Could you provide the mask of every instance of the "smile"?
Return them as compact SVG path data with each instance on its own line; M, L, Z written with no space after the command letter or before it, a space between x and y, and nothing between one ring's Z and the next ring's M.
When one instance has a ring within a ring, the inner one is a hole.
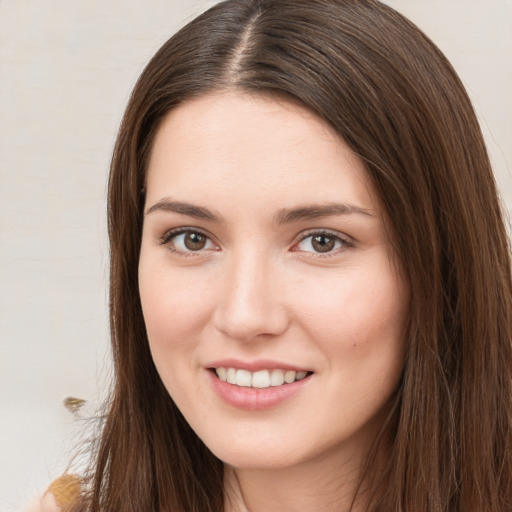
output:
M293 383L293 382L301 380L307 377L312 372L275 369L269 370L265 369L253 372L243 369L238 369L231 367L214 368L216 374L221 381L241 387L264 388L275 387Z

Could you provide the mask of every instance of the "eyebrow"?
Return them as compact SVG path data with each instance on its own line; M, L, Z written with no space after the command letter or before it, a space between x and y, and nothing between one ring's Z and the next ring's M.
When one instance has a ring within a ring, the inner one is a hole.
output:
M172 212L199 219L206 220L218 223L223 223L223 218L209 210L209 209L184 202L174 201L167 198L164 198L152 206L146 211L146 215L150 214L156 211Z
M330 203L325 205L309 205L288 209L283 209L278 212L274 219L277 224L284 224L291 223L303 220L313 219L323 217L339 215L358 214L372 217L370 210L353 205L342 203Z
M280 225L293 223L299 221L337 215L341 215L358 214L371 217L372 215L369 210L354 205L342 203L330 203L325 205L308 205L291 208L281 209L274 217L274 222ZM198 219L206 220L220 224L224 223L224 219L219 215L204 207L194 205L190 203L170 200L169 198L164 198L153 205L146 211L146 215L150 214L156 211L172 212Z

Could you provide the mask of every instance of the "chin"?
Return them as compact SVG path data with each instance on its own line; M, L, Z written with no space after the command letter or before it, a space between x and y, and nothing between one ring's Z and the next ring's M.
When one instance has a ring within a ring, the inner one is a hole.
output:
M236 451L232 450L214 453L222 462L235 469L246 470L280 470L292 467L300 463L300 458L295 459L289 456L291 454L271 453L269 451L255 450L245 450Z
M264 438L262 439L255 435L253 439L249 439L245 436L234 436L226 435L221 439L212 439L208 436L202 438L209 450L219 459L224 463L234 468L241 469L283 469L297 464L308 456L303 452L299 451L296 447L286 443L285 439L276 437L270 441Z

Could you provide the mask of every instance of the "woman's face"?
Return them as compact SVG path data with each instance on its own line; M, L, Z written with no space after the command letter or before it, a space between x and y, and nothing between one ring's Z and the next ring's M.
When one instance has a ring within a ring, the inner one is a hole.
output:
M384 228L383 211L362 163L324 122L292 103L230 92L205 96L186 103L169 113L158 130L149 165L139 276L141 299L151 351L161 379L192 428L218 457L236 468L280 468L351 455L368 447L380 425L403 368L404 330L408 308L408 289L397 269Z

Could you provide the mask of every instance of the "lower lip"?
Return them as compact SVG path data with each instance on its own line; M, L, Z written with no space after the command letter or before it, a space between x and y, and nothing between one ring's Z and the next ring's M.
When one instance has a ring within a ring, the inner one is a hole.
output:
M269 409L278 405L295 395L310 381L311 375L301 380L279 386L264 388L242 387L220 380L212 371L208 370L210 381L215 392L228 404L237 408L255 411Z

